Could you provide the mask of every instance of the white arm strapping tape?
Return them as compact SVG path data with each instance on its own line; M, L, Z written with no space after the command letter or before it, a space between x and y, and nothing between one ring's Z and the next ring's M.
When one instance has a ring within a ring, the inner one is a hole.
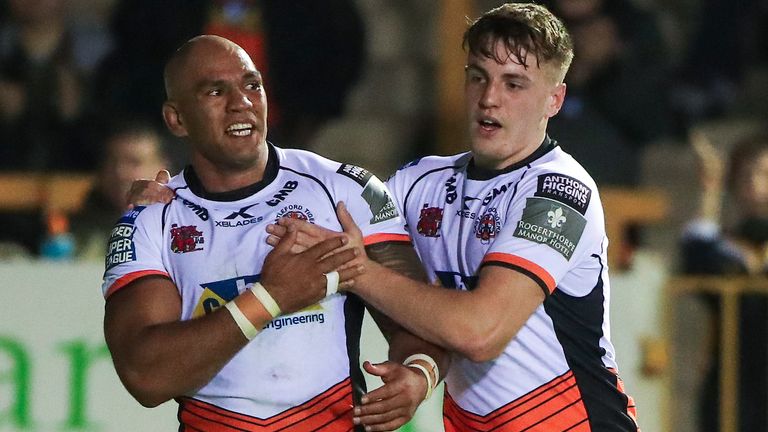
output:
M438 366L434 359L430 356L426 354L421 353L417 353L410 356L406 358L403 362L403 364L408 365L415 360L420 360L424 361L429 364L432 368L435 375L435 379L434 386L436 387L440 380L440 375Z
M225 304L225 308L229 311L235 322L238 326L244 335L249 341L253 339L259 332L259 331L243 313L233 300Z
M262 304L268 312L274 318L282 314L280 307L274 299L264 287L261 283L257 282L252 285L250 290Z
M425 400L429 399L433 391L434 387L432 381L431 375L427 368L417 363L406 364L406 366L410 368L414 368L419 370L423 373L425 377L427 382L427 386L426 393L424 399Z
M325 274L326 280L326 297L334 294L338 292L339 281L340 277L338 271L333 271Z

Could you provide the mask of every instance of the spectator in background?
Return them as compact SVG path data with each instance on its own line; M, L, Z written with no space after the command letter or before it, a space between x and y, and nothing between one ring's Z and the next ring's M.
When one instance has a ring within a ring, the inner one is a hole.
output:
M0 170L69 170L86 169L96 161L87 159L87 152L83 152L79 133L79 123L85 99L83 87L83 72L73 53L78 42L66 21L66 2L62 0L7 0L8 13L0 28Z
M566 79L568 94L560 114L551 122L551 133L556 136L569 136L567 150L580 160L599 184L635 185L638 181L640 152L645 144L666 134L669 128L666 82L670 69L666 48L654 15L637 7L628 0L549 0L542 2L562 18L573 36L575 54L573 64Z
M216 34L227 38L242 46L264 74L266 88L270 95L270 138L290 147L304 147L310 142L321 126L343 112L346 96L360 75L365 57L365 33L362 20L353 0L294 0L287 2L276 0L168 0L161 2L154 0L122 1L116 8L113 17L113 32L116 42L115 49L101 68L96 85L96 99L100 101L95 113L125 113L131 116L140 116L162 126L157 110L164 100L162 84L155 79L162 74L163 65L177 47L195 34Z
M126 196L134 179L153 177L158 171L168 167L168 159L164 151L162 138L158 131L148 124L137 122L129 122L110 129L103 142L103 153L94 187L79 212L71 216L71 228L76 241L76 256L81 259L103 260L106 246L106 240L110 231L119 217L124 213L127 205Z
M699 161L701 185L701 199L698 214L685 229L682 241L682 271L688 274L723 275L768 275L768 134L763 133L740 140L731 151L727 172L721 155L702 134L692 134L692 144ZM738 403L740 424L738 431L763 432L768 430L768 392L764 384L768 379L768 301L765 296L746 294L740 298L740 367ZM719 431L719 338L713 335L710 361L701 390L699 431ZM727 186L728 197L738 204L733 226L725 227L721 221L722 197ZM719 297L707 296L706 301L712 306L715 328L719 327Z
M766 67L768 60L768 2L761 0L699 0L687 18L694 22L694 28L688 39L676 83L672 92L672 101L681 125L688 127L698 122L716 118L742 109L737 102L750 69L760 64Z

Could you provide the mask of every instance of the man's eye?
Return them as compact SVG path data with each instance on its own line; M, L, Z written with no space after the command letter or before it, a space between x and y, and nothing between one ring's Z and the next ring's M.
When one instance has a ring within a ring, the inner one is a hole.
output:
M222 93L220 89L210 89L207 93L208 95L213 96L218 96Z
M254 82L246 85L246 88L250 90L257 90L261 89L262 85L260 82Z
M469 82L474 83L480 83L484 82L484 77L481 75L474 74L470 74L467 78Z

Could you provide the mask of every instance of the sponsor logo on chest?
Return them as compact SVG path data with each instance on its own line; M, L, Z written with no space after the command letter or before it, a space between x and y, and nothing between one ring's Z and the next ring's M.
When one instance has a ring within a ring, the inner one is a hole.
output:
M182 198L182 202L185 206L191 210L203 221L209 221L209 213L207 209L203 207L198 204L194 203Z
M501 219L496 208L488 208L480 217L475 220L474 230L476 238L480 239L481 243L486 244L496 237L501 230Z
M275 217L275 222L281 218L285 217L294 219L303 220L313 224L315 223L315 216L313 212L308 208L301 204L289 204L282 208L278 211Z
M267 204L272 207L279 205L283 201L294 191L298 188L299 182L291 180L292 181L287 181L281 189L277 193L273 195L273 198L267 201Z
M170 250L174 253L181 254L203 250L204 239L203 232L197 229L197 225L180 226L176 224L172 224L170 234Z
M440 227L441 227L444 210L442 208L434 207L429 207L429 204L425 203L423 209L422 207L417 225L417 232L422 235L428 237L440 237Z
M234 228L246 226L259 223L265 218L262 216L254 216L250 209L258 204L258 203L243 207L240 210L232 212L221 220L215 220L215 227L228 228Z

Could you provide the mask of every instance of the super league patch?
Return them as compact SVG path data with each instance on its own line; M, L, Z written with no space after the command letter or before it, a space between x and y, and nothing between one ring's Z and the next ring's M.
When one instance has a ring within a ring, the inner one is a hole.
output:
M136 260L135 246L132 239L135 228L135 222L140 212L147 207L142 206L137 206L127 212L120 218L111 232L109 237L105 262L106 271L120 264Z
M371 177L373 177L373 174L364 168L353 165L347 164L342 164L336 172L352 179L362 186L365 187Z
M576 248L586 225L586 220L583 215L558 201L545 198L532 198L526 198L526 203L521 220L517 224L513 235L516 237L547 245L569 260Z
M550 173L551 174L543 174L538 176L538 184L535 196L549 198L569 206L584 215L591 199L592 190L579 180L566 175Z

